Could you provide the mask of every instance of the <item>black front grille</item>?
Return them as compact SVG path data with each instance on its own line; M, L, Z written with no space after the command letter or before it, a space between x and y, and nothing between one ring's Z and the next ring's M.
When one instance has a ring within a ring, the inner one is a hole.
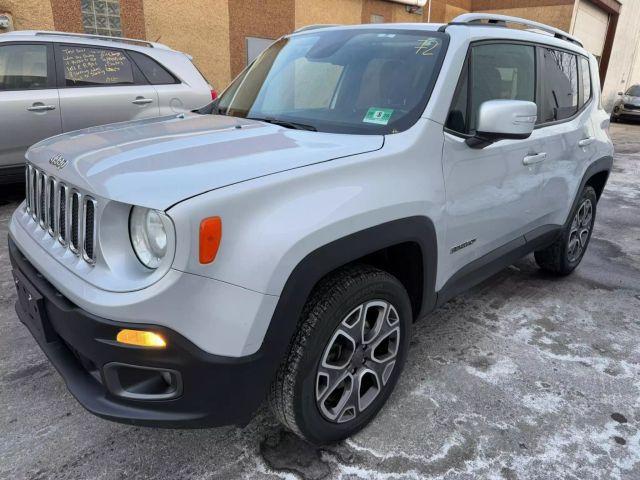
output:
M67 220L66 213L67 191L65 187L61 185L59 196L59 206L58 227L59 237L63 244L67 242Z
M44 174L40 173L38 176L38 193L39 197L38 202L39 202L38 207L38 212L39 220L43 226L45 224L46 210L45 206L46 200L45 202L46 196L46 178Z
M624 106L625 109L632 110L640 110L640 105L636 105L630 104L625 103Z
M85 258L90 261L94 261L94 223L95 205L93 200L87 198L85 205L84 220L85 224L84 239L84 248Z
M38 175L37 171L33 168L31 180L32 186L31 184L32 206L32 215L34 219L37 219L37 213L38 207L37 209L38 202L37 191Z
M71 199L71 240L70 242L72 250L76 252L79 250L79 217L80 201L80 197L78 193L73 193Z
M95 264L99 248L97 244L97 220L99 203L93 197L83 194L78 190L63 183L53 176L49 176L31 164L27 162L26 173L26 210L36 224L65 247L70 249L73 253L91 265Z
M54 179L50 178L48 182L48 212L47 223L48 231L53 235L55 227L55 197L56 183Z
M26 164L25 171L25 187L26 189L25 194L27 211L30 212L32 207L31 200L31 179L30 166Z

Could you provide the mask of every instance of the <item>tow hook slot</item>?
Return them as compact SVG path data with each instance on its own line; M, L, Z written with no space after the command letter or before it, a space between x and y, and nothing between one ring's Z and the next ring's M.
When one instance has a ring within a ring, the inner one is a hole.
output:
M159 400L169 400L179 397L182 393L183 387L181 374L175 370L141 366L113 362L106 364L103 368L104 381L107 388L113 395L127 399L148 401Z

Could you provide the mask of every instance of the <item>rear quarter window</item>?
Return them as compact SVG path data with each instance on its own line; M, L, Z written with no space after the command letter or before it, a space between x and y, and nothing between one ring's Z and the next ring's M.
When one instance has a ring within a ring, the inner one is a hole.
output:
M133 51L128 51L129 54L140 69L150 84L155 85L172 84L179 83L177 79L168 71L156 61L148 56L139 52Z
M589 101L592 95L591 75L590 74L589 62L587 58L579 57L580 61L581 74L582 80L581 101L580 108Z

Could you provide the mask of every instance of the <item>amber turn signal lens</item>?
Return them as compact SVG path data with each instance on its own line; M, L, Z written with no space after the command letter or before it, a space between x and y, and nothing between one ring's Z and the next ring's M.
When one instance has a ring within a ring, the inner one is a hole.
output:
M217 254L220 245L222 232L222 223L220 217L210 217L201 221L200 227L199 238L200 243L199 248L199 263L206 264L213 262Z
M166 347L166 343L163 337L156 333L149 331L123 329L118 332L116 339L119 343L138 346L160 348Z

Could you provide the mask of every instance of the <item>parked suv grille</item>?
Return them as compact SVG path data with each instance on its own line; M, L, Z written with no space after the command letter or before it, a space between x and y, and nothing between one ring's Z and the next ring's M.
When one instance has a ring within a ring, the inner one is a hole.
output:
M640 110L640 105L626 104L624 104L624 108L626 109L633 110Z
M82 257L89 264L95 264L97 229L95 220L96 206L96 200L63 183L39 170L30 164L26 165L26 203L27 211L35 222L52 237L56 238L64 246L68 248L75 254Z

